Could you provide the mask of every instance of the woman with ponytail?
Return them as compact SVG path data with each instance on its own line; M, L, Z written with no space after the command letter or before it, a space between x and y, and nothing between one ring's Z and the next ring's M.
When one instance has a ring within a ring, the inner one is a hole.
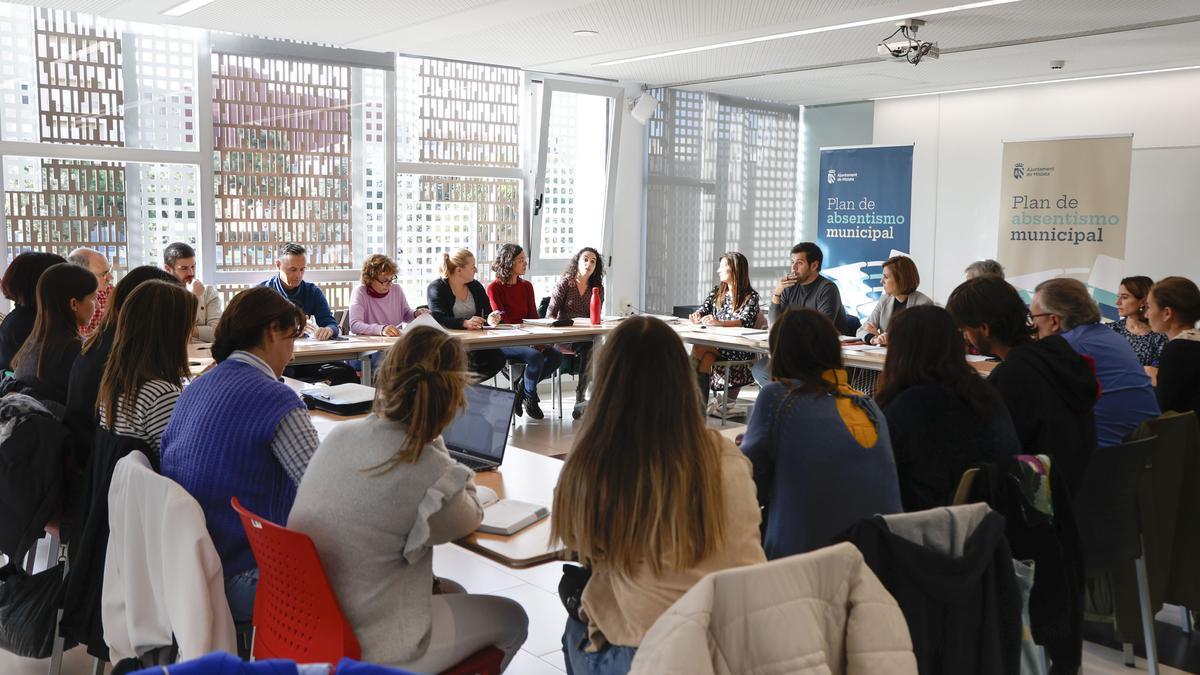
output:
M445 328L460 330L480 330L487 326L497 326L502 320L501 312L494 311L484 286L476 279L477 269L475 257L468 249L458 249L450 253L443 253L439 278L430 283L427 289L427 304L434 318ZM469 359L469 369L482 381L493 378L506 364L505 356L498 349L472 350Z
M259 571L240 521L229 500L235 496L248 509L273 522L286 525L300 479L320 441L305 405L292 389L281 381L282 371L292 358L294 340L302 334L307 320L302 311L270 287L259 286L235 295L218 322L211 351L217 365L188 385L180 395L161 441L161 473L184 487L202 505L208 529L223 566L226 593L235 622L251 621Z
M471 471L450 456L440 434L465 406L465 390L471 380L466 353L459 339L433 328L418 327L405 334L390 348L379 372L373 411L366 418L338 425L320 445L300 486L288 525L312 537L339 601L362 648L362 660L423 672L442 672L485 646L494 645L505 652L505 666L525 640L528 620L522 607L508 599L483 595L433 594L432 547L465 536L478 528L483 514Z

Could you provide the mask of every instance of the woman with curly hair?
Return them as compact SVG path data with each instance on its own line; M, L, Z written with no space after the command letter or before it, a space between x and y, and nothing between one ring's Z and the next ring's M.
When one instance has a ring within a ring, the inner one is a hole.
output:
M598 291L602 304L604 300L604 264L600 254L595 248L585 247L577 252L558 281L552 294L546 315L548 318L563 319L585 318L590 316L590 300L594 291ZM576 394L576 401L572 415L574 419L579 419L586 405L586 394L590 378L589 366L593 342L571 343L568 347L579 359Z
M539 319L533 285L520 277L529 269L527 255L519 245L510 243L501 247L492 266L496 278L487 287L487 294L493 308L501 313L503 323L518 324L527 319ZM499 349L506 359L525 362L524 386L518 389L517 411L520 411L523 403L525 412L530 418L541 419L545 416L539 405L537 385L541 380L555 372L562 361L562 353L548 345L506 347Z

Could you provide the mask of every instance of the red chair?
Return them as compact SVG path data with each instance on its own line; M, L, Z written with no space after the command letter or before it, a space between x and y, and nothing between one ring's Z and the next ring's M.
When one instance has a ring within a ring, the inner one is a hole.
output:
M234 496L230 503L240 517L259 569L259 579L255 597L253 623L255 628L253 651L254 659L283 658L302 663L335 663L343 657L360 659L361 648L335 597L313 542L307 535L275 524L249 511ZM489 645L441 675L500 675L504 652Z
M361 650L351 626L339 606L313 543L308 536L273 523L245 509L234 496L230 502L240 517L259 569L259 579L255 597L253 621L254 627L253 657L258 660L272 658L292 659L299 663L336 663L341 657L360 658Z

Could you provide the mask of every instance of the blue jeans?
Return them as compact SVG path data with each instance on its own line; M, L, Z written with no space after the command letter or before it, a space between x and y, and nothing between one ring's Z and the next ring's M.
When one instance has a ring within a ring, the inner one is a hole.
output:
M568 617L562 641L567 675L624 675L629 672L636 651L635 647L608 645L599 651L594 653L585 651L587 644L587 625Z
M550 345L541 350L526 346L521 347L507 347L499 349L505 358L523 361L526 365L524 376L524 388L526 397L535 397L537 384L557 370L562 361L562 354Z
M253 613L254 603L259 574L258 568L254 568L224 580L225 592L234 623L250 623L253 619Z
M751 372L754 379L760 388L765 387L770 381L770 362L768 357L765 356L758 359L751 367Z

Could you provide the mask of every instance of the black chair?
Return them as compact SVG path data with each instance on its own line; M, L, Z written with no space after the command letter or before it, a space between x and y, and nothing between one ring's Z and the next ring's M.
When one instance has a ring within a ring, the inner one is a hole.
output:
M1139 504L1139 485L1145 470L1154 453L1157 437L1149 437L1115 446L1099 448L1092 452L1075 498L1075 513L1081 549L1087 573L1114 574L1132 561L1135 570L1143 635L1145 642L1149 674L1156 675L1159 671L1148 578L1144 557Z

